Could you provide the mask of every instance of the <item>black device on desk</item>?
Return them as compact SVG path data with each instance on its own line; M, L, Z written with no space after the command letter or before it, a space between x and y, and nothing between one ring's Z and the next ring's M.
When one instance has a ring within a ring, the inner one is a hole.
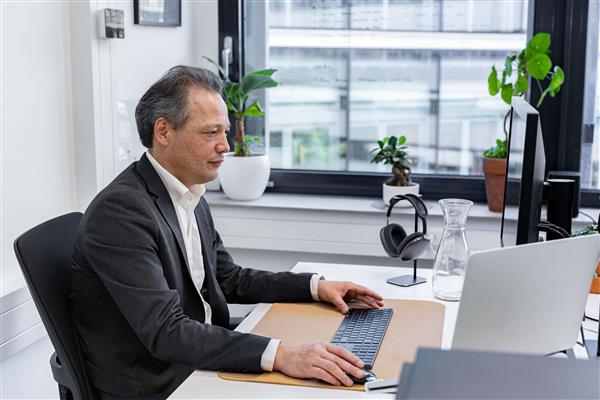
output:
M508 139L508 153L500 238L502 246L516 245L537 242L540 231L545 231L547 241L571 236L571 220L579 213L579 177L576 172L562 171L550 171L546 180L546 160L540 120L538 111L521 97L513 97L510 113L510 125ZM505 222L505 212L507 204L516 204L518 208L518 217L515 232ZM543 200L548 201L547 212L547 221L540 221ZM596 347L591 353L600 357L600 328Z
M344 348L356 355L365 363L365 369L369 370L372 368L384 336L392 316L392 309L350 309L339 326L334 336L331 341L331 343Z
M546 180L546 160L540 120L538 111L521 97L513 97L510 113L510 124L508 136L508 151L501 230L501 246L517 245L538 242L540 230L546 232L547 241L571 236L571 220L578 210L576 206L578 199L577 174L564 171L552 171ZM516 204L518 208L518 217L515 230L505 222L505 210L507 204ZM540 221L543 201L547 201L547 221Z
M508 154L501 228L501 242L503 246L508 246L538 242L538 226L541 214L546 161L543 139L538 111L523 99L519 97L513 97L510 114L510 123L508 139ZM505 223L506 204L518 204L518 217L516 231Z
M404 364L396 395L396 400L417 399L585 399L600 399L600 363L588 360L577 360L514 354L465 351L459 350L419 349L413 364Z

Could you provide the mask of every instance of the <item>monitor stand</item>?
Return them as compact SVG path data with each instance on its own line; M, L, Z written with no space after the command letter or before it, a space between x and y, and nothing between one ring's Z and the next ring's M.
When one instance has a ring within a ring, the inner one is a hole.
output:
M425 278L417 276L417 261L416 258L413 262L413 275L405 275L392 278L389 279L385 282L392 284L404 287L408 287L422 283L426 282Z

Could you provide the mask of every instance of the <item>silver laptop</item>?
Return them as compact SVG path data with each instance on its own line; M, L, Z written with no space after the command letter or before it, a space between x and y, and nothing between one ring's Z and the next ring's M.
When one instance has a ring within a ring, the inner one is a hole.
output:
M572 348L576 343L594 271L600 258L600 234L550 241L477 252L470 254L453 340L452 348L545 355Z

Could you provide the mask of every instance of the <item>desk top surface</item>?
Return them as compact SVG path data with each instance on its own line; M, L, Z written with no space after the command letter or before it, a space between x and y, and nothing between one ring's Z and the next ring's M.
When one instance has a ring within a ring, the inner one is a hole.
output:
M323 274L327 280L350 280L375 290L385 298L394 299L413 299L437 301L446 305L442 347L446 348L450 345L458 307L458 302L444 302L434 298L431 289L431 270L427 269L419 270L419 275L427 279L426 283L407 288L396 286L386 283L388 278L406 274L412 274L412 269L335 264L299 262L291 271L296 272L313 272ZM274 398L281 399L304 398L393 398L393 395L380 394L376 395L360 392L353 392L340 390L251 383L221 380L214 371L195 371L170 397L179 399L190 398L250 398L255 399ZM270 304L259 304L238 327L238 331L247 332L251 331L269 309Z
M399 275L412 274L412 268L397 268L354 265L299 262L291 271L296 272L311 272L323 274L328 280L349 280L368 287L380 293L384 298L393 299L429 300L441 303L446 306L442 344L442 348L449 348L452 338L458 310L458 302L448 302L439 300L434 297L431 288L431 270L423 269L418 271L418 275L427 279L426 283L406 288L388 284L385 280ZM171 398L181 399L202 398L226 399L237 398L255 399L338 398L394 398L394 395L384 394L371 394L363 392L355 392L331 389L324 389L231 381L221 380L214 371L196 371L174 392ZM248 332L252 330L269 309L270 304L259 304L238 327L237 331ZM593 316L598 314L598 295L592 295L588 307ZM583 354L583 349L575 349L577 357Z

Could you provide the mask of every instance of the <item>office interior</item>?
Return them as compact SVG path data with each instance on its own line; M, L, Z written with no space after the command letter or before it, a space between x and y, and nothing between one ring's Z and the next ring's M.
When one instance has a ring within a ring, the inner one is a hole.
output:
M165 14L166 4L177 6L179 14L174 23L135 24L133 0L39 1L1 1L1 9L1 226L1 398L59 398L48 361L53 350L12 248L15 238L37 224L68 212L84 211L94 196L145 151L139 140L134 117L135 106L145 90L169 68L181 64L217 70L207 59L221 61L230 36L231 77L259 68L275 68L279 86L256 94L266 112L265 117L247 121L247 131L261 136L272 167L268 188L256 201L228 200L216 182L209 183L205 195L224 243L239 265L273 271L289 271L301 262L329 264L326 268L367 266L412 268L413 262L388 257L380 243L379 232L386 222L381 186L389 174L390 166L371 162L373 148L387 135L405 135L412 160L412 175L429 210L428 227L433 246L419 258L419 269L430 273L444 226L440 198L472 199L466 230L470 251L498 249L502 214L487 209L481 155L501 134L508 106L497 96L489 95L487 78L493 64L500 70L508 53L519 51L536 32L550 32L552 60L566 71L563 87L539 108L546 155L546 169L577 173L579 213L572 221L573 233L597 221L600 208L600 0L331 0L226 0L134 1L147 18ZM122 10L124 38L102 38L100 17L106 9ZM390 219L412 231L413 214L410 208L396 209ZM585 313L598 320L599 294L590 294ZM255 305L230 305L232 316L247 316ZM505 211L506 223L516 225L519 208L510 204ZM524 97L532 103L541 96L536 87ZM386 293L393 296L406 288L387 286ZM432 292L430 279L417 290ZM599 327L587 320L591 338ZM231 397L253 396L250 392L237 391ZM195 398L194 392L186 389L181 398ZM353 279L361 285L360 273Z

